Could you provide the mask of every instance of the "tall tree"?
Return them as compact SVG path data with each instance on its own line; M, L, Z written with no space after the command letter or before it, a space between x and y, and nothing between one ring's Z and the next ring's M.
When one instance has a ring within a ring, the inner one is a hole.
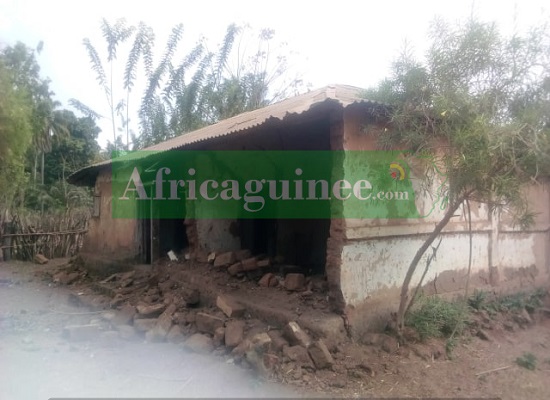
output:
M403 327L405 312L410 308L409 287L417 267L424 254L464 202L473 201L487 204L490 211L506 211L512 215L517 223L524 226L532 222L533 217L522 189L527 182L532 183L550 174L550 33L545 26L532 28L528 33L503 36L495 24L482 22L472 19L461 25L453 26L439 20L434 23L431 33L432 44L423 63L417 60L407 51L393 64L393 76L365 93L366 98L390 104L392 129L380 138L382 147L406 144L416 155L428 153L443 168L448 178L446 193L448 205L441 219L411 260L403 283L397 323L400 331ZM438 152L442 143L447 144L444 153Z
M4 220L3 215L12 205L14 197L24 181L24 157L31 143L32 135L32 103L30 94L24 89L20 89L16 83L12 72L5 65L2 57L0 57L0 102L0 171L2 171L0 175L0 221Z
M182 53L180 44L183 37L183 27L180 23L173 28L157 64L153 62L155 36L151 28L142 22L136 27L126 25L123 19L112 25L104 19L101 26L107 47L106 64L90 40L84 39L84 45L88 52L93 70L107 100L113 129L113 141L110 147L118 148L122 147L129 148L131 135L134 148L141 148L193 130L239 113L257 108L285 97L293 91L297 91L301 84L300 79L287 79L288 62L283 49L275 53L270 46L274 35L272 30L262 30L250 46L251 36L249 30L230 25L222 42L214 51L208 51L206 41L200 40L177 62L176 58ZM145 79L145 87L139 108L139 135L132 134L130 127L130 95L141 75ZM116 79L113 67L121 45L127 42L131 42L122 77L122 86L125 97L118 98L115 94ZM96 118L102 117L80 101L72 99L71 104L88 116ZM122 146L117 133L126 131L126 146ZM256 48L251 54L241 49L246 47ZM138 67L142 60L143 70L141 74ZM115 116L120 118L118 129Z
M54 94L49 87L50 81L40 76L40 67L36 59L36 51L19 42L13 46L9 46L2 50L1 57L4 64L10 75L16 90L23 91L28 95L31 106L31 121L33 133L32 138L32 156L34 160L33 171L33 177L35 183L39 158L41 162L41 181L43 184L44 170L44 154L51 150L52 138L56 136L67 136L68 132L64 122L53 112L60 104L52 99ZM37 51L43 47L40 43Z

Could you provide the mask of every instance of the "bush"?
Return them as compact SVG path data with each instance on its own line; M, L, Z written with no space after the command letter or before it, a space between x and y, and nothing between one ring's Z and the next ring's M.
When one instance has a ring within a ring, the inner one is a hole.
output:
M437 297L427 297L419 300L416 307L407 315L405 324L412 327L419 333L421 339L424 340L430 337L446 337L450 336L457 326L459 327L467 321L467 313L462 304L455 302L450 302Z
M536 358L532 353L525 353L520 357L516 358L516 363L520 366L529 370L535 370L536 366L537 359Z

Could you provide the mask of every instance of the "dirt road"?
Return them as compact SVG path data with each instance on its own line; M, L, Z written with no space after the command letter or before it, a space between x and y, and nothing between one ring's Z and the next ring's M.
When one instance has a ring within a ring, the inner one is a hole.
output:
M33 265L26 263L0 263L0 400L36 400L54 397L283 397L295 395L290 389L261 380L254 374L214 356L191 353L177 345L166 343L150 343L122 341L116 338L105 337L93 342L71 342L62 337L63 328L68 325L88 323L99 315L71 306L68 302L68 292L62 288L54 288L33 276Z

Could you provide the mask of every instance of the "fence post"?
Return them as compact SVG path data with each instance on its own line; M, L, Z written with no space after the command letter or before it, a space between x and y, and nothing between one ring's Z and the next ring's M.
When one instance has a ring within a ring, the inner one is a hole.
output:
M6 261L10 261L11 259L11 248L12 238L9 236L4 236L2 239L1 243L0 243L3 248L2 250L3 260ZM3 230L2 231L7 235L11 234L13 230L13 225L9 222L5 222L3 226Z

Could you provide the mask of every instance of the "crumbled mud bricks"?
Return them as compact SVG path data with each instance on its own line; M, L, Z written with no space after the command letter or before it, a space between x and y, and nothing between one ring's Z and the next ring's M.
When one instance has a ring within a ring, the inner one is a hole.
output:
M243 306L238 303L233 299L226 295L218 295L216 302L217 307L229 318L238 318L243 317L246 310Z

